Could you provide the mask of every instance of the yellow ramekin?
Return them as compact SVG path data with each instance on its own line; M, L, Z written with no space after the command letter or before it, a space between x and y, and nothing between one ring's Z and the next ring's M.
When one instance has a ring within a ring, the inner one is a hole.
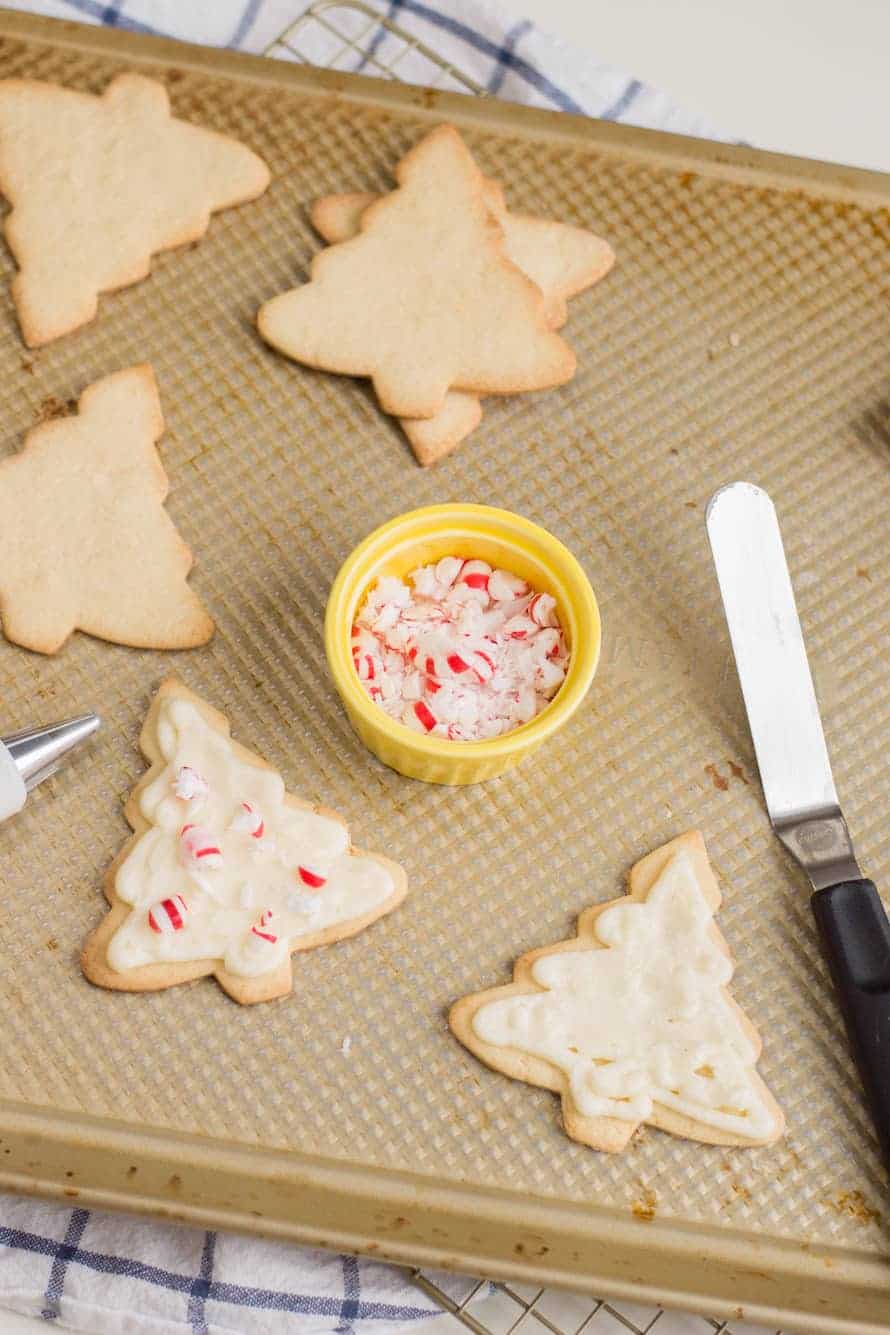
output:
M563 544L541 527L509 511L475 504L445 504L414 510L393 519L369 535L344 562L331 589L326 611L325 644L329 666L351 724L362 741L384 764L409 777L439 784L462 785L488 780L515 765L567 722L583 700L595 673L600 653L601 626L597 600L582 568ZM558 614L572 653L566 678L552 702L530 722L495 739L464 743L417 733L394 721L367 696L351 659L351 628L371 586L383 575L403 577L421 565L436 562L447 554L480 559L516 574L556 599Z

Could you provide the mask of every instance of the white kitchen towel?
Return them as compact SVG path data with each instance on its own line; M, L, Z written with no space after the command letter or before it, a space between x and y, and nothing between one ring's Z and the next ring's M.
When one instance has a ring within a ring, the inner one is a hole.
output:
M317 1332L385 1334L439 1311L401 1270L373 1262L293 1246L0 1195L0 1306L43 1317L61 1327L97 1335L301 1335ZM484 0L366 0L363 12L328 2L323 23L309 17L298 23L289 44L276 41L309 7L301 0L19 0L17 8L217 46L232 46L294 60L296 51L313 62L378 74L404 52L398 76L415 82L434 83L439 72L418 48L410 49L376 17L398 26L492 94L519 102L715 138L711 127L673 105L664 95L538 31L531 23Z

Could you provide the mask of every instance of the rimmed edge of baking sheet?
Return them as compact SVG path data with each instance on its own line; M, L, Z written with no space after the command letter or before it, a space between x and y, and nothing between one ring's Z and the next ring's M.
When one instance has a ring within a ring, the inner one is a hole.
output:
M450 1181L160 1131L156 1133L111 1120L33 1109L6 1101L0 1103L0 1189L49 1197L88 1207L125 1210L195 1225L251 1233L408 1264L436 1267L649 1302L707 1315L787 1327L801 1321L808 1335L885 1335L890 1319L886 1266L871 1255L839 1248L807 1247L737 1230L720 1235L676 1221L640 1218L595 1206L573 1205ZM645 1253L646 1275L639 1267Z
M50 42L54 46L127 58L135 65L167 60L179 67L268 86L280 85L314 97L321 93L352 102L412 109L436 121L446 117L458 124L484 123L488 128L519 129L525 135L538 133L549 140L595 144L599 150L653 164L663 161L674 170L687 168L744 185L801 192L869 207L890 206L890 174L757 149L743 144L729 144L536 108L487 97L481 98L279 60L226 49L197 46L171 39L51 19L0 8L0 36Z
M890 1328L890 1284L886 1264L871 1253L790 1242L739 1230L714 1231L663 1218L635 1217L602 1207L574 1205L478 1186L236 1144L0 1101L0 1188L104 1208L118 1208L197 1224L252 1232L409 1263L436 1266L653 1302L708 1314L804 1329L814 1335L885 1335ZM508 104L381 81L128 33L0 10L0 37L44 43L58 50L109 55L135 65L158 63L311 96L402 109L427 117L586 146L627 159L703 174L745 186L790 191L871 208L890 206L890 176Z

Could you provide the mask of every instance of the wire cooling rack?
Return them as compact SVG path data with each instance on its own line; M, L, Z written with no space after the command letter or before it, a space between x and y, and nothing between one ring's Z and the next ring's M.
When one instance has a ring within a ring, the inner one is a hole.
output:
M774 1335L771 1331L739 1321L723 1322L672 1312L623 1300L603 1301L586 1296L515 1283L492 1285L486 1280L414 1270L411 1279L441 1306L444 1314L479 1335L563 1335ZM485 89L457 66L441 58L431 48L365 0L316 0L267 46L264 55L344 71L352 71L453 91L485 96Z
M485 91L476 81L364 0L317 0L270 43L264 53L270 56L345 71L355 71L406 82L423 84L432 88L483 95Z

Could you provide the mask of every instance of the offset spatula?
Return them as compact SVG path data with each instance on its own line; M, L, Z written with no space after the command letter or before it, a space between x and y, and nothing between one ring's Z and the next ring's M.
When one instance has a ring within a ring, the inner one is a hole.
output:
M775 833L809 877L814 889L812 906L884 1157L890 1167L890 922L872 881L862 878L834 784L775 509L767 493L755 486L739 481L716 492L707 510L707 526L768 811Z

